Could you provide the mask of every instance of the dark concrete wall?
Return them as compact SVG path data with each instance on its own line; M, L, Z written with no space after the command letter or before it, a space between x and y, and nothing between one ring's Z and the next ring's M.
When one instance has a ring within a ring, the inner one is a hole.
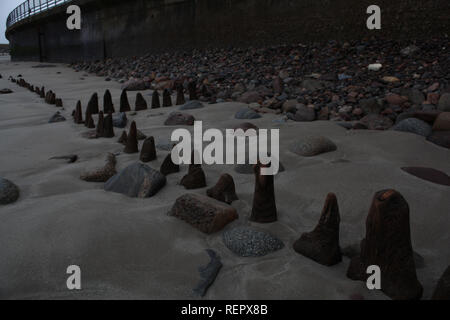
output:
M7 30L7 36L10 41L13 60L36 60L68 62L83 60L95 60L110 57L133 55L142 55L147 53L177 49L189 49L213 46L250 46L335 39L352 39L375 35L398 39L417 39L434 36L442 36L450 31L450 21L448 14L450 7L449 0L284 0L75 0L71 3L80 5L82 12L82 29L78 31L69 31L66 27L66 12L67 4L23 21ZM370 31L366 29L367 7L375 3L382 8L382 31Z

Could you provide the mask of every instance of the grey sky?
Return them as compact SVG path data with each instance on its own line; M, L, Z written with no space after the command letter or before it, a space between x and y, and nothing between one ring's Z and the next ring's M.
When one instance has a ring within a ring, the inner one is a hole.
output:
M6 22L8 16L11 11L20 4L26 0L0 0L0 43L8 43L8 40L5 38Z

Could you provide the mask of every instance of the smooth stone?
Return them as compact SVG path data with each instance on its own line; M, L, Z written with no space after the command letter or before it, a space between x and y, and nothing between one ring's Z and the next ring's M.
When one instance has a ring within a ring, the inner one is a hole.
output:
M166 177L158 171L142 163L134 163L124 169L110 179L105 184L105 191L107 191L124 194L130 197L139 198L146 198L154 196L159 190L165 186L166 182Z
M284 248L284 243L273 235L250 227L245 227L241 226L228 230L223 233L223 242L228 249L237 255L243 257L261 257Z
M235 115L235 118L238 119L257 119L262 117L261 115L252 110L248 108L247 108L239 110Z
M450 112L441 112L443 113L439 114L434 123L433 127L433 131L450 131Z
M63 122L66 121L65 117L60 114L60 112L56 112L49 120L48 122L51 123Z
M366 126L369 130L387 130L393 126L393 121L390 119L384 116L375 114L369 114L360 120L360 124L361 123Z
M172 112L167 119L164 124L167 126L171 126L184 125L190 126L194 125L195 118L191 115L185 113L177 112Z
M299 122L307 122L314 121L316 118L316 114L314 109L303 105L297 105L297 110L295 114L291 113L287 113L288 118L294 121Z
M438 106L439 110L444 111L450 111L450 93L444 93L440 98Z
M189 101L183 105L181 106L180 106L179 110L188 110L195 109L204 108L204 106L200 101L194 100L193 101Z
M428 137L432 132L432 127L427 123L419 119L413 118L409 118L404 120L403 120L392 127L391 130L411 133L419 135L424 137Z
M325 137L321 136L307 136L302 138L301 138L291 145L289 149L292 152L301 156L310 157L329 152L336 151L337 147L331 140Z
M127 113L121 112L123 113L119 113L119 115L113 117L113 126L117 128L125 128L127 124L128 120L126 114Z
M0 178L0 205L5 205L10 204L16 202L20 195L20 191L18 187L12 182L6 179L2 178Z

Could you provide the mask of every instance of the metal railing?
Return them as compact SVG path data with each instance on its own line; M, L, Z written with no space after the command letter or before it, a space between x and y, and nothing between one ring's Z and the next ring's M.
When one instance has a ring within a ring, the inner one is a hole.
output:
M7 28L11 27L11 26L20 21L35 14L40 13L64 3L72 1L70 0L27 0L21 4L10 13L7 19L7 23L6 24Z

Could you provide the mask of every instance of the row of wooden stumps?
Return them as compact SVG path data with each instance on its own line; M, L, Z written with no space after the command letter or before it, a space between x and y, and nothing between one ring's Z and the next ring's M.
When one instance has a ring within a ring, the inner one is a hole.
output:
M18 80L14 78L10 78L10 81L17 84L18 85L27 89L31 92L33 92L40 96L40 97L44 99L47 104L54 105L57 107L63 107L63 103L61 98L57 98L55 93L54 92L50 90L46 92L44 85L40 88L37 86L32 85L26 81L25 81L22 77Z

